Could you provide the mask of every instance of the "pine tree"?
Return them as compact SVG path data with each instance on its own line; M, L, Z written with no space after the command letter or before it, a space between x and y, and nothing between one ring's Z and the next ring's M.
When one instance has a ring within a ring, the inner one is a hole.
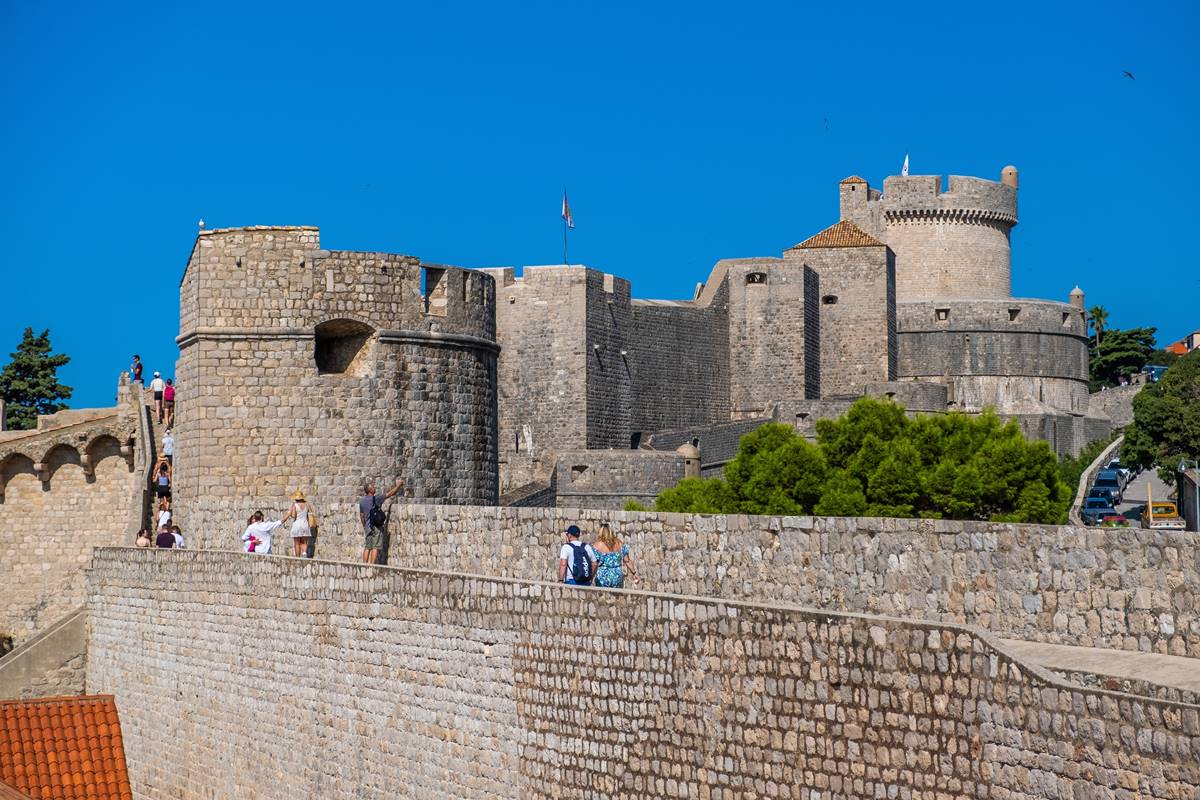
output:
M5 401L6 427L13 430L34 429L39 415L51 414L68 407L64 402L71 397L72 388L58 383L57 369L70 361L69 356L62 354L53 355L48 330L43 331L41 335L35 336L32 328L26 328L21 342L11 356L11 360L0 372L0 397Z

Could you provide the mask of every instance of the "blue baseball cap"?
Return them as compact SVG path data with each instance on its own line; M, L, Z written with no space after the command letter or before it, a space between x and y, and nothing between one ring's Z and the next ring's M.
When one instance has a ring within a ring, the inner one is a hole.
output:
M580 530L578 526L574 525L570 525L566 530L567 535L575 537L580 535Z

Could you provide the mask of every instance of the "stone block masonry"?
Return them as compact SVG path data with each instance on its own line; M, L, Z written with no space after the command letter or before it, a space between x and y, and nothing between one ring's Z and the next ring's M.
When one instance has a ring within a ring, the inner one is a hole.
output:
M719 516L568 509L443 506L396 506L390 515L389 564L420 569L480 571L481 547L488 552L487 571L524 580L552 580L563 528L579 523L588 539L604 521L629 543L643 577L641 587L672 593L808 606L978 625L1010 638L1200 657L1200 541L1196 533L945 521L864 518ZM358 541L341 550L327 547L317 552L322 558L356 560ZM234 536L204 546L235 547Z
M224 553L106 549L98 551L89 578L90 638L87 689L114 693L122 718L131 782L141 798L514 798L781 797L823 800L830 798L1194 798L1200 789L1200 707L1073 686L1017 661L981 632L955 626L693 597L582 589L524 581Z
M179 404L176 428L176 513L185 531L239 531L253 510L282 516L293 490L303 489L317 510L322 538L362 542L355 506L363 478L387 484L396 477L407 479L406 497L433 502L493 503L497 500L495 289L491 276L423 262L410 256L321 250L316 228L248 228L200 232L181 285L179 384L188 394Z

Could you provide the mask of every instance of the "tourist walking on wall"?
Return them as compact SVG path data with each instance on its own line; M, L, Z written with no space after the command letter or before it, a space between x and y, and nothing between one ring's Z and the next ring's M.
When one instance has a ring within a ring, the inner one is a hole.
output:
M359 503L360 520L364 531L364 541L362 559L364 563L377 563L379 551L382 547L387 518L383 508L385 502L395 496L404 485L404 480L397 478L393 486L384 493L377 493L375 482L365 481L363 485L364 494Z
M172 524L170 527L171 532L175 539L175 546L180 549L185 548L185 543L180 526Z
M165 432L162 442L162 446L161 453L166 462L173 467L173 456L174 440L170 427Z
M154 544L159 548L168 549L176 547L176 540L168 526L165 525L160 528Z
M292 505L288 513L283 519L283 523L287 523L289 519L293 520L290 531L293 545L293 556L300 558L305 557L308 541L316 524L316 517L302 490L298 490L291 495Z
M272 533L283 525L282 520L264 521L264 514L260 511L256 511L247 521L247 526L242 534L243 550L248 553L263 554L270 553L272 542Z
M171 520L170 500L165 497L159 500L158 509L156 517L156 527L161 530L165 526L169 525Z
M130 369L131 382L142 382L143 365L138 354L134 354Z
M593 547L597 557L597 567L595 577L595 585L607 588L623 588L627 571L636 583L639 579L627 545L619 539L607 524L602 524Z
M167 379L166 384L163 390L163 399L165 420L165 424L168 428L173 425L175 402L175 388L173 384L173 379Z
M142 528L138 533L135 543L136 547L143 548L151 547L152 544L148 528Z
M150 386L150 388L153 393L154 403L154 412L157 418L159 424L163 424L163 395L165 388L165 384L161 377L159 372L155 371Z
M160 458L156 466L153 479L156 496L160 501L171 496L171 486L172 468L168 461L164 458Z
M580 541L580 529L575 525L570 525L564 533L564 544L560 547L559 558L559 582L570 585L591 585L596 569L596 554L592 547Z

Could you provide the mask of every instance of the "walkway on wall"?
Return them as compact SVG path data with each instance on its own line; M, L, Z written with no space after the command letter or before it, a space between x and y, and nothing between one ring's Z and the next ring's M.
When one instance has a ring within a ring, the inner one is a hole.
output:
M1080 672L1132 681L1147 682L1188 692L1200 693L1200 659L1136 651L1127 651L1096 647L1086 647L1050 644L1012 639L1000 639L1017 656L1056 672Z

